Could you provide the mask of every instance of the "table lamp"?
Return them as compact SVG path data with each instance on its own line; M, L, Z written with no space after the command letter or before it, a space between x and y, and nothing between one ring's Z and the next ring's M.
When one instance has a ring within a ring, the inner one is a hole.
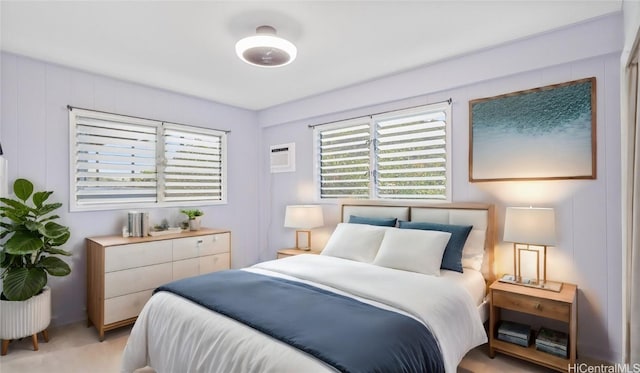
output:
M322 207L318 205L288 205L286 209L284 227L291 228L296 228L296 244L295 248L301 250L310 250L311 246L311 233L310 229L320 227L323 225L323 218ZM307 245L301 247L299 238L300 234L307 234Z
M514 274L513 279L509 281L523 285L544 289L556 291L561 291L562 283L549 282L546 280L547 246L552 246L556 244L555 223L555 216L554 209L550 208L535 208L507 207L506 212L504 232L504 241L513 242L514 264ZM521 271L521 255L523 251L536 253L536 276L535 280L526 280L522 278ZM543 273L540 278L540 258L541 252L543 257Z

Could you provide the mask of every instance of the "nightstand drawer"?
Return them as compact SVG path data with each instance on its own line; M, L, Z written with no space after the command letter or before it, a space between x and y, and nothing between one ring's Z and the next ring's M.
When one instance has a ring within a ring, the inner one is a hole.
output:
M493 290L492 295L493 306L516 311L567 322L570 318L570 304L565 303L552 300L501 291Z

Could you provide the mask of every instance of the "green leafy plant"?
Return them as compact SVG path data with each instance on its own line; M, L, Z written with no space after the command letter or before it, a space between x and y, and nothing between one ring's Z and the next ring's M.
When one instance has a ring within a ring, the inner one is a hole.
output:
M194 220L196 217L204 215L204 214L201 210L197 209L182 209L184 210L179 211L187 216L189 220Z
M70 256L70 253L57 247L66 243L70 236L69 228L54 222L59 216L50 214L63 205L59 203L44 204L53 192L47 191L33 192L33 184L25 179L18 179L14 182L13 189L16 199L0 198L1 205L0 210L0 239L8 238L0 247L0 268L2 268L3 291L2 295L7 299L13 301L20 301L28 299L37 294L47 285L48 275L65 276L71 272L70 266L56 255Z

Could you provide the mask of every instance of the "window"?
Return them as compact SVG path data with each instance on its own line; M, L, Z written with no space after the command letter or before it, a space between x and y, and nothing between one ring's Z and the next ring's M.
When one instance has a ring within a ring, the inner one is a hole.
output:
M450 103L441 103L316 126L314 130L317 148L317 177L320 199L339 198L413 199L450 200L450 161L448 141L450 121Z
M225 173L226 133L219 131L74 108L70 110L71 172L70 204L72 210L97 210L102 209L183 205L196 202L222 203L226 201Z
M164 158L163 197L164 201L191 201L222 200L223 194L222 183L224 179L223 155L224 137L217 131L209 131L199 128L164 123Z
M370 147L371 129L369 118L361 118L338 123L336 125L323 127L316 130L319 137L319 154L320 190L321 198L364 198L369 196Z

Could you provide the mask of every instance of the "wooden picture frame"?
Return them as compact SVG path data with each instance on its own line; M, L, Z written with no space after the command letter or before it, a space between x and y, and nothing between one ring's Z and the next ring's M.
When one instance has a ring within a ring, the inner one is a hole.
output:
M596 156L596 78L592 77L578 80L469 101L470 144L469 149L469 182L529 180L597 179Z

